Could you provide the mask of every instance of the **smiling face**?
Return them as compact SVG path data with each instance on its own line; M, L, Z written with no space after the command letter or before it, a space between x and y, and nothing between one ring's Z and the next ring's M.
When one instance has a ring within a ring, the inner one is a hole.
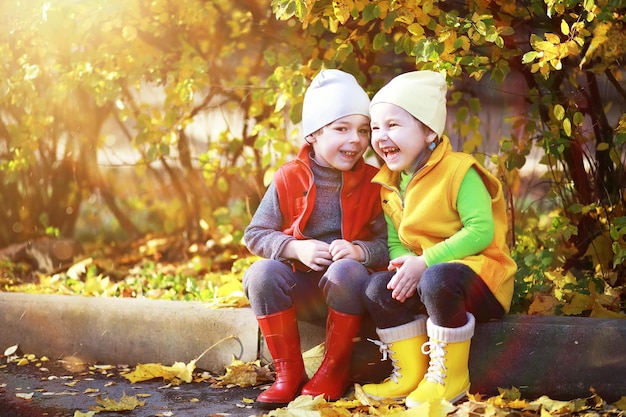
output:
M352 169L356 163L363 155L369 145L370 134L369 117L357 114L342 117L327 125L318 131L307 137L307 141L312 144L317 163L326 167L331 167L343 171L348 171Z
M391 103L381 102L372 105L370 109L372 134L371 144L376 153L384 160L389 169L393 171L403 171L407 173L413 173L428 154L428 147L437 137L436 133L428 128L402 108Z

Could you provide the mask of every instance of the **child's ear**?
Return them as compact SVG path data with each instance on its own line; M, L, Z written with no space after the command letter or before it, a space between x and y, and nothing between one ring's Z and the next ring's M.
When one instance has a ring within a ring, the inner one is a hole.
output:
M430 144L430 143L434 143L436 142L438 138L437 133L430 129L428 129L429 131L428 136L427 134L426 142Z
M315 135L313 134L311 134L305 137L305 141L310 145L311 145L316 142Z

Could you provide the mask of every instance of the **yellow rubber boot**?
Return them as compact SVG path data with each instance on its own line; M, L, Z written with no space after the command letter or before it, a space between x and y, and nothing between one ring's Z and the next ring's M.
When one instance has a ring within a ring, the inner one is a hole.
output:
M386 329L377 329L377 333L381 341L374 341L379 347L385 361L389 355L393 365L392 375L379 384L367 384L362 387L365 394L374 399L380 400L385 398L396 399L403 399L417 387L426 372L428 365L428 357L421 352L421 347L428 339L426 332L426 316L419 316L417 320L398 327Z
M453 403L464 397L470 386L469 370L468 365L471 337L473 338L475 322L474 316L467 312L468 322L460 328L447 328L434 325L429 318L427 325L427 332L430 340L423 346L422 351L430 356L428 371L416 389L406 397L406 406L411 408L432 400L445 400Z

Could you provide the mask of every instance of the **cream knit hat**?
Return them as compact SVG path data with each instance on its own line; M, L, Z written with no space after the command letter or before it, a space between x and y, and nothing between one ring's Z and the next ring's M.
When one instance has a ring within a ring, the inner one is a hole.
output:
M436 72L425 70L406 73L397 76L379 90L372 99L370 107L381 102L394 104L402 108L431 129L440 137L445 127L447 114L446 103L447 84L444 76Z
M368 95L358 83L355 77L348 73L335 69L326 69L319 72L312 81L304 96L302 116L303 133L305 137L315 132L324 126L344 116L355 114L360 114L369 118L369 107L370 101Z

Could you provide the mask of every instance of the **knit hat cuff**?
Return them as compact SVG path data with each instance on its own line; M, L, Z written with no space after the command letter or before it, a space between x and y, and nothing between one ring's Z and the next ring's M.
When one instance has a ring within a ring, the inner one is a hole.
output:
M464 326L457 328L448 328L435 325L429 317L427 324L427 331L429 338L442 342L453 343L465 341L470 339L474 336L475 318L471 313L467 313L468 322Z
M391 343L412 338L426 334L426 322L427 316L423 315L419 315L416 320L396 327L382 329L378 327L376 330L380 340L386 343Z
M319 72L313 79L304 96L302 114L302 121L303 133L305 137L315 132L321 128L343 117L351 115L363 115L369 119L369 110L370 100L367 94L353 75L337 69L326 69Z
M436 133L440 139L445 128L447 112L446 105L447 84L444 75L433 71L423 70L405 73L397 76L379 90L371 100L370 108L379 103L389 103L400 107Z

